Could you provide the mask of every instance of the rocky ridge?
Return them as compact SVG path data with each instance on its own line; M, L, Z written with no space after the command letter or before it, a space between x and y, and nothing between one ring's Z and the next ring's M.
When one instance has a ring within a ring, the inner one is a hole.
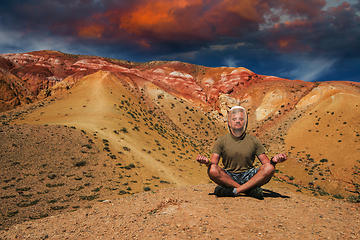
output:
M84 76L100 71L109 71L119 76L127 84L140 93L145 86L144 82L149 82L174 95L191 102L196 105L209 109L210 108L218 109L219 105L219 96L226 95L233 95L236 99L236 94L240 91L254 85L271 81L289 81L275 77L258 75L247 69L243 68L211 68L173 61L174 62L161 62L135 63L91 56L83 56L64 54L59 52L49 51L40 51L31 53L17 54L0 54L1 63L0 68L4 79L8 85L12 82L5 77L11 76L23 82L23 87L31 92L23 93L15 86L11 87L14 97L18 99L17 104L21 104L24 96L33 101L55 94L57 90L65 88L70 88L75 84ZM12 109L13 105L7 101L3 100L2 109ZM313 84L307 84L309 88Z

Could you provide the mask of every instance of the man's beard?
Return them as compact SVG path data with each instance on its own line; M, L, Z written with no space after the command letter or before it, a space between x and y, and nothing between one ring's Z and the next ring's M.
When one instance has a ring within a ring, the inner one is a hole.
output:
M237 129L231 128L231 130L232 134L236 137L241 137L243 135L244 131L244 127Z

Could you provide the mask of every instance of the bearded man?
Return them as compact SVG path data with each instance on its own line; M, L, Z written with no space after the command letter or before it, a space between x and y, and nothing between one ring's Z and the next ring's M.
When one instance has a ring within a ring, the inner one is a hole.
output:
M228 126L229 134L219 137L213 146L212 155L210 159L202 155L197 155L197 162L208 165L208 175L218 186L214 189L214 194L219 197L234 197L243 193L258 199L263 199L263 191L260 187L270 181L275 171L275 166L277 163L284 162L287 158L285 154L279 154L270 159L266 156L264 147L258 138L246 133L248 119L246 110L243 107L237 106L230 109L228 116ZM255 155L262 164L259 168L254 168ZM218 164L221 157L224 168L221 168Z

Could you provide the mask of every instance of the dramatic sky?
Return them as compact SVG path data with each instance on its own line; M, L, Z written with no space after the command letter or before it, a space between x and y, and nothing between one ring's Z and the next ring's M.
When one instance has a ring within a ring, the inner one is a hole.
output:
M0 53L20 53L38 50L55 50L67 53L93 55L140 62L159 60L175 60L213 67L225 66L232 67L245 67L258 74L277 76L292 79L300 79L306 81L324 81L333 80L360 81L360 0L186 0L13 0L0 2Z

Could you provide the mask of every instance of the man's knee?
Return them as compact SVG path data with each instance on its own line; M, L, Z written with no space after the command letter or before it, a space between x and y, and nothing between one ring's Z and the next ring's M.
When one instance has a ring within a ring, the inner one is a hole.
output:
M275 171L275 167L271 164L266 164L261 166L262 168L261 170L263 171L263 175L264 174L267 176L272 177L274 175Z
M214 164L213 164L209 167L208 172L208 174L211 179L216 178L218 178L220 176L220 172L221 170L219 166Z

